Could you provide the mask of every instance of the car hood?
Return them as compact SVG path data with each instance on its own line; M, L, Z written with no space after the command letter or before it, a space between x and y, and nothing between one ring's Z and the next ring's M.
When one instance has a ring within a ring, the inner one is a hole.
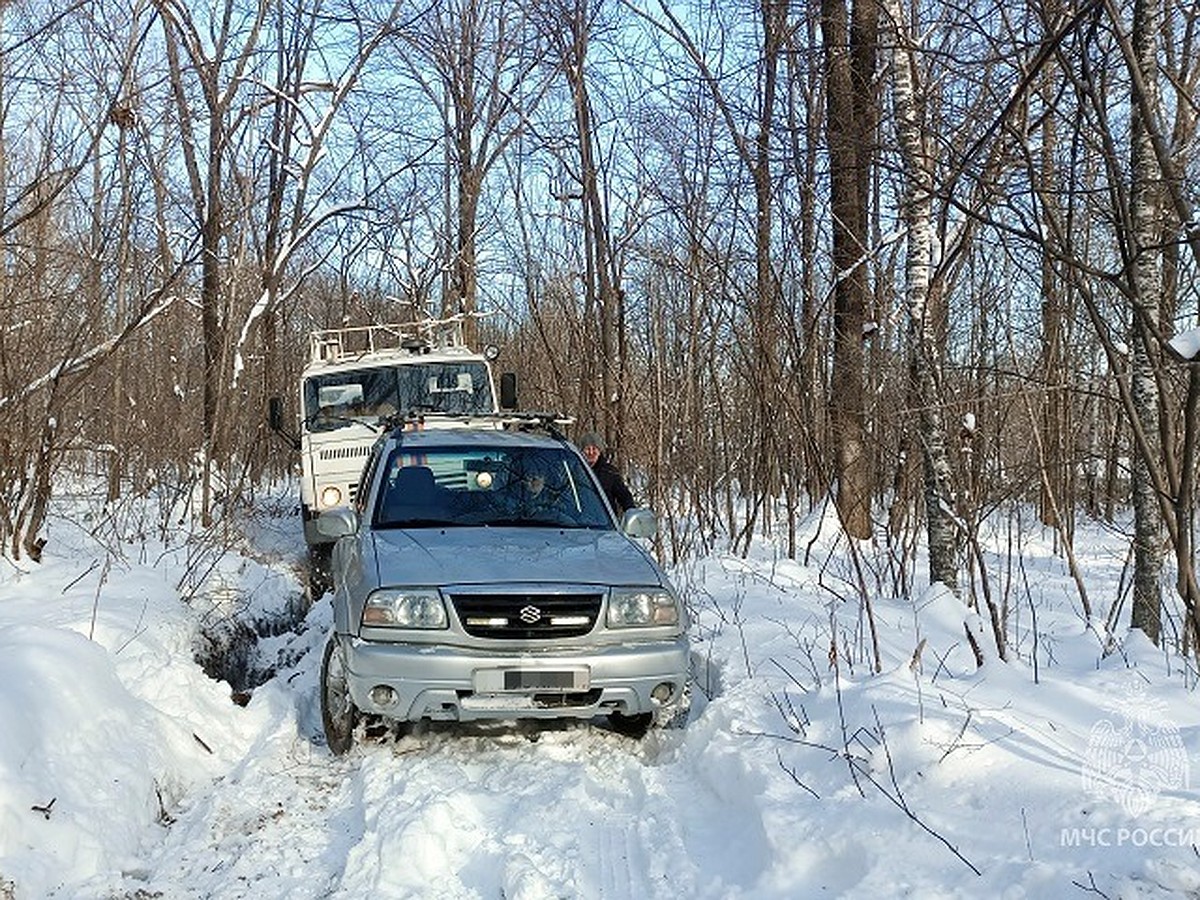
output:
M645 551L619 532L576 529L485 527L386 530L374 532L373 541L380 584L443 585L522 583L593 584L627 586L665 584L661 571Z

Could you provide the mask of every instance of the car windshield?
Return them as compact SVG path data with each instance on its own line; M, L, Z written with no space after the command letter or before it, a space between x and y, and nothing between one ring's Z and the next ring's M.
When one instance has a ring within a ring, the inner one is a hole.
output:
M304 384L305 425L311 431L325 431L350 425L357 421L375 421L395 413L434 412L453 414L484 414L495 411L491 384L485 364L474 361L444 361L335 372L310 377Z
M407 528L461 526L502 526L611 529L614 525L592 476L582 459L565 448L441 448L419 452L402 446L390 453L376 498L373 523L376 528Z

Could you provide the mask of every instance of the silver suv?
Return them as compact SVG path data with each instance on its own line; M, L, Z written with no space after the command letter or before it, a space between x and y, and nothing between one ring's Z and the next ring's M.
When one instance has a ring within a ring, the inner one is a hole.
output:
M383 717L401 726L422 720L471 720L607 716L614 729L638 738L652 725L677 725L686 719L689 652L685 608L663 572L636 539L653 535L657 523L649 509L627 510L619 526L589 466L577 450L561 436L536 429L502 430L472 428L417 430L399 428L377 441L366 464L355 506L322 512L317 527L337 542L332 556L334 625L324 653L320 687L323 724L329 748L337 754L350 749L361 714Z

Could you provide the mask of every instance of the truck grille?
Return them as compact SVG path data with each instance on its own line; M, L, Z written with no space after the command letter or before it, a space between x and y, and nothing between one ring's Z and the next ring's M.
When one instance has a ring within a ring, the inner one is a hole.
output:
M322 461L326 461L346 459L351 459L359 457L364 457L370 452L370 446L363 445L361 446L343 446L327 447L320 450L319 457Z
M465 630L470 636L497 639L551 639L582 636L590 632L594 626L600 610L602 597L598 594L454 594L451 599Z

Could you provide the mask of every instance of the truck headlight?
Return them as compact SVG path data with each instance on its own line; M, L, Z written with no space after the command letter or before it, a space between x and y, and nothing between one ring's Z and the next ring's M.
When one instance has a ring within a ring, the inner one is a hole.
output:
M608 626L614 628L666 626L678 624L680 619L678 602L672 593L662 588L648 588L614 588L610 594L607 618Z
M362 624L366 626L420 629L443 629L449 626L446 609L438 590L429 588L377 589L367 598L362 615Z
M330 485L322 489L320 496L321 504L323 508L331 508L339 505L342 500L342 493L339 487Z

